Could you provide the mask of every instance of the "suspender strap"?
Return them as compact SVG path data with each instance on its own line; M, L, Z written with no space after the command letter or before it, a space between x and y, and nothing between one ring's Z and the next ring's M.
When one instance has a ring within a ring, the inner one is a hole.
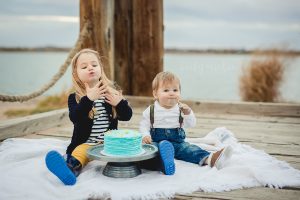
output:
M180 128L182 128L183 121L182 112L180 108L179 120Z
M153 128L154 120L154 104L153 104L151 105L150 106L150 118L151 128ZM182 128L183 120L182 113L180 109L179 120L180 128Z
M151 128L153 128L154 120L154 104L153 104L151 105L150 106L150 118Z

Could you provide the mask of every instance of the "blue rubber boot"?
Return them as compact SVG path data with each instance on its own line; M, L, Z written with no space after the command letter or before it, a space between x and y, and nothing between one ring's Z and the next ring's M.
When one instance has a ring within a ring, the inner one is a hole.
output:
M47 168L56 176L66 185L74 185L76 182L76 176L68 166L66 162L62 156L56 151L51 151L47 153L45 160Z
M173 175L175 172L174 152L174 148L172 144L168 141L164 140L160 142L158 146L159 148L159 152L162 164L163 169L163 173L166 175Z

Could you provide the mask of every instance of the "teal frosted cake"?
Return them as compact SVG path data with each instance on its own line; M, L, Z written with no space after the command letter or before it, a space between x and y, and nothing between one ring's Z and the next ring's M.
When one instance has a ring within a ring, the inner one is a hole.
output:
M134 156L143 153L142 144L142 134L136 131L130 130L112 130L104 134L104 149L102 153L105 155L116 156Z

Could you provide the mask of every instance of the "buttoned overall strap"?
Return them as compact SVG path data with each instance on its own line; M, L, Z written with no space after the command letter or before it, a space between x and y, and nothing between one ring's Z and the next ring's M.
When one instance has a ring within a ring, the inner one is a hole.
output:
M183 121L182 112L180 108L179 120L180 128L182 128Z
M151 128L153 128L154 120L154 104L153 104L151 105L150 106L150 118ZM183 120L182 113L180 109L179 120L180 128L182 128Z
M150 118L151 128L153 128L154 120L154 104L153 104L151 105L150 106Z

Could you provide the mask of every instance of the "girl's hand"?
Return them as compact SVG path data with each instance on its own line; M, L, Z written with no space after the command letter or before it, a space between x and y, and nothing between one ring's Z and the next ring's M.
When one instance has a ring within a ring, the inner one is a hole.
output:
M119 103L123 98L123 96L119 93L120 94L115 94L113 94L109 93L105 94L105 101L111 105L114 106L118 105Z
M151 136L144 136L142 140L143 143L147 144L151 144L152 141Z
M94 101L100 98L100 97L104 97L107 90L107 86L105 85L100 86L102 82L103 81L99 81L94 87L90 87L87 83L84 83L85 85L87 96L91 101Z
M191 112L191 108L187 105L183 103L179 102L178 102L180 110L182 111L184 115L189 115Z

